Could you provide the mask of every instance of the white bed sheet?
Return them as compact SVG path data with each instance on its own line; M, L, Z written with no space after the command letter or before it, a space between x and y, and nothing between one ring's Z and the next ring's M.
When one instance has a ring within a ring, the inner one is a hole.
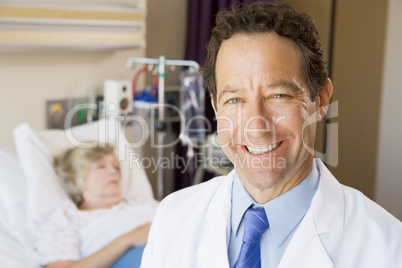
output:
M13 237L5 230L3 226L0 225L0 267L13 268L40 268L40 262L39 257L36 252L31 249L24 246Z
M0 146L0 235L0 267L13 268L35 268L40 267L39 262L39 257L30 246L32 242L33 238L29 233L26 224L26 182L19 164L17 156L14 150L8 147Z
M34 249L35 238L37 231L32 232L38 228L31 229L28 223L32 220L28 212L29 208L28 204L31 203L29 199L28 188L29 183L24 168L21 163L21 155L17 156L16 150L0 145L0 268L40 268L40 257ZM136 180L135 184L129 186L136 191L132 195L136 196L140 195L152 198L153 194L144 170L134 171L134 169L123 166L125 171L131 175L130 179ZM52 135L56 133L45 131L40 133L40 137L49 142L55 143L56 147L60 147L59 140L51 140ZM22 147L26 150L22 152L23 156L29 155L34 156L31 145L30 147L27 139ZM130 161L124 161L126 166ZM140 182L138 182L138 178L142 178ZM85 126L81 129L86 131Z

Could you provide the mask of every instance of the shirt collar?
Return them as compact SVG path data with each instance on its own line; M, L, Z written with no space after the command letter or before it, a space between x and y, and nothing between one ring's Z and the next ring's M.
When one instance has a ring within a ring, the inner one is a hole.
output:
M232 210L231 221L232 231L236 236L245 211L252 205L261 207L262 205L266 212L274 242L278 248L292 231L300 222L310 207L311 201L318 187L319 177L319 173L316 167L315 161L313 161L313 167L309 174L300 184L283 194L263 205L257 204L244 188L237 175L235 177L232 190Z

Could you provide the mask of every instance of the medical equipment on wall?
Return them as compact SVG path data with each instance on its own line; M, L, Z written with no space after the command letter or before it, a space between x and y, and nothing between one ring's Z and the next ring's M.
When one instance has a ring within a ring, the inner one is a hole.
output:
M120 80L122 81L114 80L105 80L104 85L104 107L106 116L115 116L126 115L132 112L133 108L133 104L132 85L130 81L126 80Z
M79 125L84 123L89 122L88 117L91 110L87 108L88 98L80 97L81 98L76 98L54 99L45 101L45 115L46 129L64 129L68 127Z
M158 103L152 106L157 107L157 120L153 128L158 132L157 135L158 144L155 145L158 149L158 155L161 159L164 155L164 145L167 127L166 116L166 111L165 88L166 66L170 66L172 67L179 66L188 67L195 72L198 72L199 68L199 64L195 61L177 60L166 60L164 56L160 56L159 59L141 58L130 58L127 62L127 68L133 68L137 66L137 64L144 64L148 65L148 70L153 68L153 66L156 66L155 71L158 77ZM159 164L157 171L157 198L162 200L163 194L164 185L163 178L163 167ZM184 128L185 120L181 120L181 128L180 137L184 140L188 141L188 140L183 132ZM191 85L191 76L189 81Z
M129 80L114 80L108 79L103 82L103 87L88 89L88 96L76 98L76 97L60 99L46 100L45 105L46 127L48 129L63 129L98 120L107 117L113 116L121 120L127 118L133 111L133 97L132 82Z

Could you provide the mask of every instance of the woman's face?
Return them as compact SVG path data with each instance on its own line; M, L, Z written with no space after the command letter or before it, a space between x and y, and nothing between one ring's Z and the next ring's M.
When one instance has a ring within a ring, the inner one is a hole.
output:
M109 203L120 199L120 175L119 164L114 154L111 153L106 155L102 158L90 164L87 170L86 176L84 178L82 187L82 191L84 203L99 204Z

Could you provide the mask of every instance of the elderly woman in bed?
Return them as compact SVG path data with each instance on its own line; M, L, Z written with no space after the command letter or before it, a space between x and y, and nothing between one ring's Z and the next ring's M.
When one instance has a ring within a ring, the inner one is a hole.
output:
M37 243L37 248L42 258L42 262L47 268L68 267L117 267L126 260L130 260L131 267L139 266L142 254L143 246L147 240L150 224L156 210L157 204L154 200L130 201L122 199L120 191L120 178L119 163L115 156L111 147L105 146L87 149L77 147L67 151L56 160L56 170L70 199L68 199L50 215L48 220L39 233ZM130 259L129 255L136 257Z

